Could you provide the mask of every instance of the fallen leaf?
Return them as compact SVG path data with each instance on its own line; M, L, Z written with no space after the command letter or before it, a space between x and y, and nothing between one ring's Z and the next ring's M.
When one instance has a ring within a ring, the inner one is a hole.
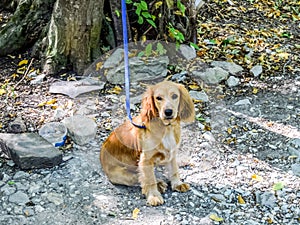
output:
M46 102L46 105L51 105L56 103L57 101L57 99L55 98L52 99Z
M96 71L98 71L102 68L103 64L103 62L98 62L96 65Z
M113 87L111 90L107 91L112 94L117 94L117 95L121 93L122 89L121 87L117 86Z
M264 179L260 176L256 174L254 174L251 176L252 180L254 180L260 182Z
M258 88L256 88L254 87L252 91L253 94L257 94L258 92Z
M135 208L132 212L132 218L136 220L138 217L138 215L140 211L138 208Z
M282 190L284 187L284 183L283 182L279 182L273 185L273 190L275 191Z
M266 218L268 219L266 220L268 224L272 224L273 222L272 218L268 217L270 218Z
M192 85L187 86L192 90L198 90L200 87L197 85L192 84Z
M6 94L6 90L4 89L0 89L0 96L4 94Z
M19 74L24 74L26 71L26 66L24 66L19 68L18 67L17 72Z
M228 135L229 134L233 133L232 132L232 128L228 127L230 128L227 128Z
M209 217L210 219L214 221L219 222L223 221L224 219L220 217L215 214L211 214Z
M244 200L241 195L238 195L238 203L241 204L246 204Z
M28 60L25 59L21 61L18 63L18 66L27 65L28 64Z

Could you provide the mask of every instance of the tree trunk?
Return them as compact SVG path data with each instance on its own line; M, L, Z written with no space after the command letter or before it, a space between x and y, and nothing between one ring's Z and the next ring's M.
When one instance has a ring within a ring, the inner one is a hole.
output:
M0 56L3 56L24 48L34 44L39 37L43 29L50 19L51 14L49 14L49 10L53 7L55 0L20 0L14 14L10 19L8 23L0 31ZM7 0L0 3L2 7L12 7L12 5L9 5ZM10 3L16 2L15 0Z
M100 56L100 36L102 25L103 10L104 0L76 0L72 1L66 0L57 0L54 7L47 37L47 49L45 54L46 58L43 70L45 74L51 74L56 72L67 65L71 65L71 69L82 75L85 68L95 59Z

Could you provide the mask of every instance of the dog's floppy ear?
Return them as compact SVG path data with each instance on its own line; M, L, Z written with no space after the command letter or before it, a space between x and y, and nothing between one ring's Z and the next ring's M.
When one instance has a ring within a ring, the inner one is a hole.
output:
M193 122L195 118L195 114L194 105L192 100L187 90L183 85L179 84L178 83L180 94L179 113L179 114L181 121L186 122Z
M147 91L144 94L142 100L142 107L141 111L142 121L144 122L148 122L153 118L158 116L158 111L155 105L153 95L153 91L152 87L148 87Z

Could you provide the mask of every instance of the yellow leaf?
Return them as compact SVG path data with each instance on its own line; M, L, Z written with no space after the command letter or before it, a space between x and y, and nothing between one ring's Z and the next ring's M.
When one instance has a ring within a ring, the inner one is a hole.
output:
M265 55L266 54L262 54L258 59L260 62L264 62L265 60L264 61Z
M0 96L6 93L6 90L4 89L0 89Z
M42 102L38 104L38 107L42 107L46 105L46 102Z
M189 87L191 90L195 90L199 89L199 86L197 85L191 84L193 85L189 85Z
M4 128L3 127L3 124L1 122L0 124L0 129Z
M253 180L261 182L263 179L262 177L256 174L254 174L251 176L252 180Z
M218 222L220 222L224 220L223 218L219 217L215 214L212 214L208 217L212 220Z
M257 94L259 90L257 90L259 89L254 87L252 91L253 94Z
M136 220L138 217L138 213L141 211L137 208L135 208L132 212L132 218Z
M51 105L57 102L57 99L55 98L52 99L46 102L46 105Z
M120 94L120 93L122 90L122 88L118 86L116 86L107 92L110 92L108 93L116 94Z
M17 73L22 74L24 74L26 70L26 66L22 66L24 67L21 67L17 69Z
M233 133L232 132L232 128L228 127L230 128L227 128L228 135L229 134Z
M268 217L270 218L266 218L268 219L266 220L268 224L272 224L273 222L272 218Z
M280 52L282 53L278 53L277 55L279 58L287 60L288 59L290 54L285 52Z
M103 64L103 62L98 62L96 65L96 71L98 71L102 68Z
M21 61L18 63L18 66L27 65L28 64L28 60L25 59Z
M155 9L157 9L164 3L161 1L157 2L156 2L154 6L155 6Z
M241 195L238 195L238 203L241 204L245 204L245 202Z

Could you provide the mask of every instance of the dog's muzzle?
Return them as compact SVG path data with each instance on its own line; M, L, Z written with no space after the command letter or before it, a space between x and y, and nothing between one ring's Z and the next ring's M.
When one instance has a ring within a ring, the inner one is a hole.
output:
M171 109L167 109L164 111L165 117L165 119L173 119L173 110Z

